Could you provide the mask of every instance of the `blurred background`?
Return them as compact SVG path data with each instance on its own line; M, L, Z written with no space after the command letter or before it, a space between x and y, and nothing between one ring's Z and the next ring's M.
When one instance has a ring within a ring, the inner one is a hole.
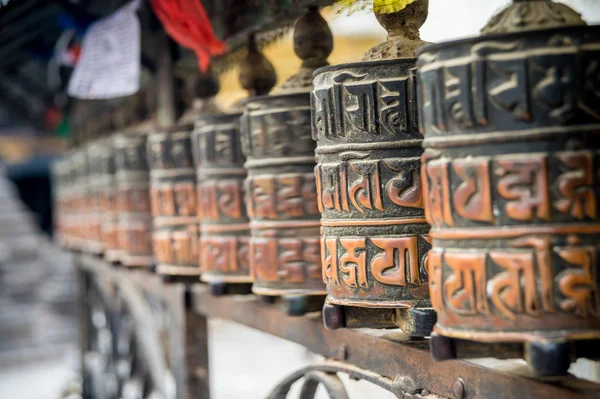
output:
M75 293L76 289L70 255L52 244L52 217L49 163L67 150L72 136L67 112L73 101L65 95L65 87L80 50L74 38L96 18L107 15L125 1L57 0L0 0L0 398L29 399L59 398L78 384L77 369ZM214 398L260 398L281 378L316 358L301 347L227 322L211 320L211 384ZM507 4L508 0L430 0L429 18L422 29L422 39L433 42L476 35L492 15ZM359 61L368 49L385 39L385 33L370 12L357 12L347 15L328 7L322 11L333 31L335 47L329 59L331 64ZM264 51L274 65L281 83L298 70L300 62L293 52L291 31L280 37ZM247 96L239 84L237 67L221 73L218 101L225 107ZM600 0L564 0L591 24L600 22ZM183 75L198 67L194 59L183 57L176 70ZM352 391L355 398L372 397L373 392L357 384ZM152 53L152 43L145 41L144 48Z

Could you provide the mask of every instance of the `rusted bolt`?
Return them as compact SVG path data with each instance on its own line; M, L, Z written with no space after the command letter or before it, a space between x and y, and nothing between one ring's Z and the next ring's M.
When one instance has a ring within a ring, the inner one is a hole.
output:
M345 344L341 344L338 350L338 359L343 360L347 360L347 345Z
M412 394L417 393L418 389L413 379L407 376L401 376L399 375L394 378L392 385L392 393L396 395L399 398L403 398L405 393Z
M466 390L463 379L459 378L454 382L453 387L453 392L455 396L456 399L464 399L466 395Z

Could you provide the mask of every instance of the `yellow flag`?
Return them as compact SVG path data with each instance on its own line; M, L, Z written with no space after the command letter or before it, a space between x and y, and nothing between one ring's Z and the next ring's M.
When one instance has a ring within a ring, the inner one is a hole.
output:
M363 3L372 3L372 7L374 12L381 14L387 14L397 12L402 10L412 3L416 1L416 0L352 0L339 0L337 3L345 7L358 6L358 3L362 3L363 7L359 8L363 8L367 5Z

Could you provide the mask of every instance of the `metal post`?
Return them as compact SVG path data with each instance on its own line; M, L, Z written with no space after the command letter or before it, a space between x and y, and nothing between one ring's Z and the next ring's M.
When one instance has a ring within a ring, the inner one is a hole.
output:
M162 28L156 34L157 56L156 88L157 104L157 123L159 127L168 127L174 125L176 118L173 64L170 39Z
M191 293L187 292L185 285L181 283L173 283L165 286L165 298L168 309L170 322L169 333L169 362L175 381L177 393L177 399L210 399L209 378L208 335L208 322L205 316L194 312L191 305Z

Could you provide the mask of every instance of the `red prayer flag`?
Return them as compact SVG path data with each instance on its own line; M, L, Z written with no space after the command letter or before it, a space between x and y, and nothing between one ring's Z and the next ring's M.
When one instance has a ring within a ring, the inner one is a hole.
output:
M197 56L200 69L205 73L210 65L211 58L224 52L226 48L225 44L216 38L213 31L212 26L204 8L199 0L151 0L151 4L156 15L163 25L166 32L176 41L181 45L194 51Z

